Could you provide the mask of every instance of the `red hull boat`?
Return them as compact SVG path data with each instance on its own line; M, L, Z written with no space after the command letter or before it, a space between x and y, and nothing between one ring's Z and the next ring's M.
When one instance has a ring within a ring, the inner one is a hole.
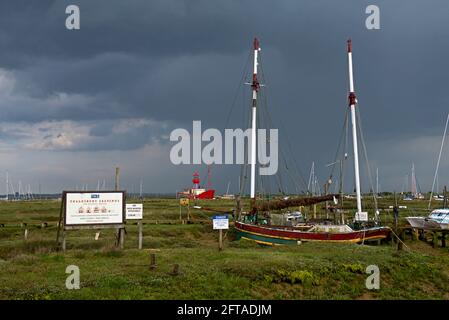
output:
M300 241L319 241L345 243L359 243L367 241L381 240L387 238L390 234L390 228L386 227L375 227L358 230L352 230L348 225L324 226L310 226L308 231L301 228L278 226L257 225L240 222L234 222L240 238L252 240L262 244L274 245L279 244L296 244ZM331 230L333 229L340 229L338 230Z

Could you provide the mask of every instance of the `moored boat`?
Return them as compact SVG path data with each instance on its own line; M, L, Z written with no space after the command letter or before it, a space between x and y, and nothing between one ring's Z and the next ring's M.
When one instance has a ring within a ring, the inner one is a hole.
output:
M271 226L257 225L240 222L235 222L235 227L238 232L238 237L244 239L253 240L261 244L271 245L284 244L298 244L298 242L307 242L311 241L345 243L361 243L367 241L381 240L387 238L390 233L390 228L386 227L375 227L358 230L354 230L347 225L320 225L310 226L308 230L302 230L303 228L276 226Z
M428 217L416 216L418 217L406 217L406 219L410 224L413 228L426 230L433 229L449 229L449 209L437 209L432 211Z
M337 204L337 198L342 198L342 191L339 195L325 194L324 196L277 200L273 201L257 202L255 189L256 183L255 165L256 161L256 149L257 143L251 143L251 190L250 194L251 202L251 210L242 217L239 199L237 203L237 219L235 226L239 238L253 240L261 244L271 245L290 244L295 244L305 241L314 241L348 243L363 243L367 241L377 241L387 238L391 232L390 228L377 225L377 220L369 221L367 212L362 212L362 198L360 184L357 142L356 105L357 101L354 91L352 69L352 50L351 43L349 39L348 46L349 80L350 79L349 105L351 113L352 125L355 179L357 208L354 218L354 226L346 224L319 224L307 225L307 222L300 226L288 226L272 225L269 217L271 212L293 207L314 205L318 203L333 200ZM252 86L252 116L251 141L255 141L256 133L257 96L260 87L257 78L258 54L260 50L259 41L255 38L254 45L254 69ZM260 221L259 216L265 217Z

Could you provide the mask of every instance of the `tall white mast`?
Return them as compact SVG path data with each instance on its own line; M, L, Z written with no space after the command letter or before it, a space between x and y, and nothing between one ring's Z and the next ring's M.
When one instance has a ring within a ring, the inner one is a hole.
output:
M352 129L353 143L354 159L355 181L357 200L357 211L358 213L362 212L361 198L359 169L358 152L357 132L356 115L356 111L355 109L357 101L354 89L353 75L352 54L352 43L349 39L347 43L348 58L349 80L349 103L351 111Z
M314 162L312 162L312 164L309 177L308 187L308 191L313 195L315 195L315 179L314 166Z
M9 174L7 170L6 175L6 200L9 200Z
M414 197L417 197L417 186L416 181L415 168L414 163L412 163L411 180L411 192Z
M432 185L432 188L429 200L428 209L430 209L432 199L435 185L436 182L436 193L439 194L439 190L438 173L440 162L444 144L448 126L449 120L449 112L446 119L446 121L445 128L443 134L439 152L436 168Z
M140 184L140 190L139 194L140 198L142 198L143 192L143 180L141 177Z
M255 187L256 181L255 183L256 165L256 149L257 143L256 136L257 126L256 128L257 100L257 94L260 86L257 78L258 62L258 51L260 50L258 38L255 38L253 43L254 53L254 64L252 84L251 83L252 91L252 120L251 143L251 184L250 195L251 199L255 199Z
M379 195L379 181L378 168L376 168L376 195Z

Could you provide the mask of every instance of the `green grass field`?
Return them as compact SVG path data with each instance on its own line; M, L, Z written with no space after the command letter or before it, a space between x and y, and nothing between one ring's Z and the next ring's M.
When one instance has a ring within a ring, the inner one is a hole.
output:
M102 230L99 240L94 240L96 230L71 231L67 233L67 252L57 251L55 244L60 201L1 202L0 215L0 252L0 299L449 299L449 248L432 248L431 244L424 241L406 239L406 248L399 252L395 243L372 245L306 243L296 246L263 247L245 240L237 241L232 226L225 236L224 251L218 252L218 234L212 230L209 218L212 214L192 210L193 224L183 224L179 223L179 207L176 199L147 199L143 201L145 210L143 251L137 249L137 227L134 223L128 224L124 251L115 249L115 230ZM66 268L69 264L80 267L81 286L79 290L66 290ZM368 265L377 265L380 270L380 290L368 290L365 286L365 281L368 276L365 272ZM409 208L401 211L401 224L405 224L404 216L424 213L427 201L402 202ZM218 200L200 204L219 209L233 208L233 201ZM391 213L382 210L381 217L386 224L392 224ZM383 198L380 203L380 208L386 208L393 203L392 198ZM158 266L150 269L150 253L155 253ZM27 223L28 239L24 241L24 228L23 223ZM179 265L179 274L175 275L171 272L175 264ZM345 201L347 208L355 206L349 201ZM364 201L369 208L369 198ZM48 227L40 226L45 221ZM182 214L186 219L186 209Z

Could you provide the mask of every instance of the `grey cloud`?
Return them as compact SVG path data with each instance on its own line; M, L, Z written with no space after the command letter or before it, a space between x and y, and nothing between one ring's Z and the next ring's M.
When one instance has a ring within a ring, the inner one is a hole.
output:
M323 180L326 173L324 165L332 160L347 104L347 74L345 42L349 36L354 40L355 83L370 160L380 166L391 177L384 185L393 188L402 174L400 168L408 168L410 162L415 161L423 176L421 180L429 180L429 172L422 168L433 165L433 155L412 153L396 155L392 146L416 139L423 135L437 137L441 134L449 99L447 92L449 44L448 1L376 1L381 10L381 30L369 31L364 27L365 9L371 1L194 1L99 0L95 1L18 1L0 2L0 68L9 72L14 84L12 91L0 89L1 122L11 123L11 130L22 122L32 127L47 121L80 123L97 122L88 126L84 143L65 146L73 152L95 151L95 157L108 150L136 150L152 143L168 143L162 138L172 127L179 126L191 129L191 120L202 120L204 126L223 128L254 36L260 37L269 110L284 142L287 135L293 146L295 157L304 173L314 160ZM245 126L245 114L248 110L248 87L242 87L228 125L232 127ZM65 8L69 4L78 4L81 9L81 30L72 33L64 28ZM161 123L156 126L116 133L111 129L118 121L137 118ZM25 139L16 132L4 129L0 134L2 141ZM58 133L46 134L49 140L54 139ZM224 168L220 173L227 176L231 169Z

